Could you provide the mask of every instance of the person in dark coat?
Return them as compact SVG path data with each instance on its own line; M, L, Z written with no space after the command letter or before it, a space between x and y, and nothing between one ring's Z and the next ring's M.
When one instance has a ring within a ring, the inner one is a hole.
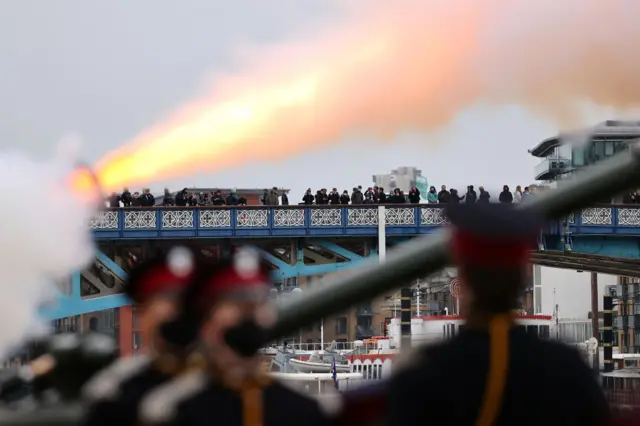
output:
M314 195L313 197L310 187L305 193L305 194L302 199L303 203L306 205L312 205L314 202Z
M193 250L182 247L176 247L167 254L139 264L129 275L126 285L127 293L142 310L141 321L145 329L150 353L129 358L121 358L107 368L97 374L83 389L83 399L88 406L82 424L89 426L100 425L111 426L115 425L122 426L135 425L138 417L137 410L140 399L151 389L168 380L185 367L186 359L181 349L159 336L159 328L162 323L175 315L177 293L189 283L197 268L202 267L202 262Z
M334 205L339 205L340 203L340 194L337 189L338 188L333 188L331 192L329 194L329 204Z
M509 186L505 185L503 187L503 191L500 193L499 198L499 202L501 203L508 204L513 203L513 195L510 191Z
M229 261L223 261L199 277L197 285L201 291L193 296L193 305L189 311L204 321L201 330L202 344L207 354L207 365L205 369L195 370L184 374L150 392L143 400L140 407L140 423L147 425L205 425L216 424L232 426L321 426L328 425L328 417L316 401L267 376L262 367L262 358L256 355L244 357L237 354L225 341L225 334L230 328L239 325L247 329L249 334L259 326L269 325L275 318L275 310L268 299L269 291L274 286L269 277L269 271L257 252L249 249L239 249Z
M441 185L441 190L438 194L438 202L442 204L446 204L451 203L451 195L449 191L447 190L445 185Z
M467 192L465 195L465 203L468 204L475 204L477 200L477 194L475 190L473 185L469 185L467 188Z
M480 204L488 204L492 201L490 201L491 197L489 192L485 190L483 186L480 186L479 189L480 195L479 193L478 201L476 201Z
M560 342L542 340L513 324L511 314L524 287L524 279L529 258L541 222L529 211L520 211L503 204L470 205L458 204L449 208L448 215L453 225L452 254L469 301L467 322L458 335L438 345L420 348L394 363L394 373L389 386L388 425L408 426L432 424L441 425L489 426L516 425L601 426L609 423L610 412L602 392L592 372L574 349Z
M340 197L340 204L344 205L348 205L350 201L351 200L347 190L344 190L341 196Z
M461 202L460 201L464 200L466 195L460 196L459 195L457 190L452 188L450 191L451 197L451 203L454 204L458 204Z
M416 186L412 186L409 192L408 199L409 199L409 203L414 204L420 204L421 194L420 192Z

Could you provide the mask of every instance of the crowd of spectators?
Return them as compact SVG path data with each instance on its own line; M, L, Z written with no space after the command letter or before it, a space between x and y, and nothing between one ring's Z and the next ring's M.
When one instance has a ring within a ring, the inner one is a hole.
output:
M408 194L397 188L387 194L383 188L379 187L370 187L364 192L362 186L352 188L351 194L346 189L340 193L335 187L329 192L325 188L318 190L314 193L309 187L302 198L302 204L307 205L345 205L352 204L356 205L363 204L399 204L408 203L419 204L421 195L420 192L415 186L411 188Z
M640 204L640 189L635 192L630 192L623 195L622 199L622 203L625 204Z
M426 198L429 204L447 204L451 203L456 204L463 202L467 204L482 203L489 203L493 202L491 195L483 186L479 186L477 192L473 185L469 185L465 193L460 195L456 189L448 189L444 184L438 192L435 187L431 186ZM519 184L512 193L508 185L504 185L502 191L498 196L497 202L502 203L517 203L534 194L530 187L525 187L523 191Z
M438 192L435 187L431 186L425 197L416 186L412 187L406 195L399 187L388 193L383 188L376 186L370 187L363 191L362 186L354 187L351 192L345 190L340 192L335 188L328 192L325 188L313 192L309 187L298 204L305 205L329 205L394 204L419 204L423 198L429 204L472 203L487 203L494 202L490 193L480 186L476 192L473 185L467 187L466 193L461 194L455 189L449 189L443 184ZM114 208L123 207L152 207L157 205L168 207L227 206L240 206L247 205L247 198L239 196L234 188L225 194L220 190L206 192L189 191L188 187L180 191L173 193L166 189L161 200L157 202L156 198L147 187L140 192L131 193L126 187L121 194L112 193L107 202L108 207ZM260 204L269 206L284 205L289 205L288 194L284 191L275 187L269 190L265 189L260 199ZM517 203L533 193L528 186L522 190L518 185L513 193L506 184L496 200L501 203ZM640 197L635 194L631 194L626 202L633 203L640 203Z
M476 192L473 185L468 186L466 193L461 195L456 189L449 189L443 184L438 192L435 186L431 186L426 196L422 195L417 187L413 186L407 194L397 188L387 194L383 188L375 186L363 191L361 186L354 188L350 194L346 189L341 193L334 187L330 193L325 188L314 192L308 188L302 199L302 204L309 205L315 205L382 204L420 204L422 199L426 199L426 203L433 204L466 203L470 204L477 203L488 203L493 202L490 193L480 186ZM514 192L510 191L509 186L505 185L497 200L501 203L518 203L533 193L529 187L525 187L523 192L521 186L517 186Z
M240 197L235 190L231 190L228 194L224 194L219 190L208 192L194 192L184 188L183 190L173 193L166 189L159 205L167 207L171 206L184 207L207 206L242 205L246 205L247 201L244 197ZM156 198L147 187L140 192L132 192L126 187L120 195L114 192L110 195L107 201L108 207L114 208L123 207L127 208L132 207L151 207L156 206Z

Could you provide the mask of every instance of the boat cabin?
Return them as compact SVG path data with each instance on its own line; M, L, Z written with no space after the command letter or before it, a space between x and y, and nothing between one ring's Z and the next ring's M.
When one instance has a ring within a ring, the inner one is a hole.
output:
M463 330L465 325L465 317L454 315L446 315L444 316L427 316L413 317L411 321L411 338L412 342L421 343L441 340L453 337ZM544 315L515 315L515 322L529 333L545 339L549 338L551 334L552 316ZM392 318L387 328L389 335L391 349L400 347L401 339L400 318Z
M611 407L618 409L640 409L640 354L628 354L613 354L614 371L601 374L603 391Z

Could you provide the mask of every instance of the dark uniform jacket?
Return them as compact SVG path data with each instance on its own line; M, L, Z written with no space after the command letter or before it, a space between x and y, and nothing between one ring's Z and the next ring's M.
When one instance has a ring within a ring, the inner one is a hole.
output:
M389 380L381 380L370 384L367 384L355 390L347 391L342 394L340 411L334 416L333 424L336 426L362 426L387 425L387 407Z
M574 350L561 343L541 340L528 334L520 328L510 330L509 359L506 386L501 406L495 425L543 426L601 426L609 420L609 410L601 390L592 372ZM486 331L466 330L450 340L438 345L417 349L411 358L396 367L389 389L388 425L392 426L435 425L475 425L483 401L489 363L489 335Z
M194 371L157 388L143 400L140 410L140 424L151 425L196 425L209 426L213 424L228 426L242 426L245 414L241 394L212 381L206 373ZM261 390L262 426L329 426L328 416L316 401L276 381L272 381Z
M145 356L139 356L132 358L124 358L119 360L99 374L87 384L84 390L84 398L88 407L81 423L88 426L127 426L136 424L138 417L138 409L140 401L150 390L170 380L171 376L161 371L156 367L152 358Z

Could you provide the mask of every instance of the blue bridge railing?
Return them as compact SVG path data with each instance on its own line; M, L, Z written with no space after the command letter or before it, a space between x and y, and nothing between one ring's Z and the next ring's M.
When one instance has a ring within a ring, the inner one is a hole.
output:
M380 218L379 206L361 205L350 206L253 206L180 208L176 207L160 208L139 208L104 210L89 223L97 239L184 238L278 237L331 236L377 236ZM565 225L573 234L607 234L640 235L640 206L607 205L586 208L569 216L566 220L550 223L546 233L557 234L564 232ZM385 230L388 235L406 236L432 233L448 223L443 207L436 205L386 205L384 211Z

